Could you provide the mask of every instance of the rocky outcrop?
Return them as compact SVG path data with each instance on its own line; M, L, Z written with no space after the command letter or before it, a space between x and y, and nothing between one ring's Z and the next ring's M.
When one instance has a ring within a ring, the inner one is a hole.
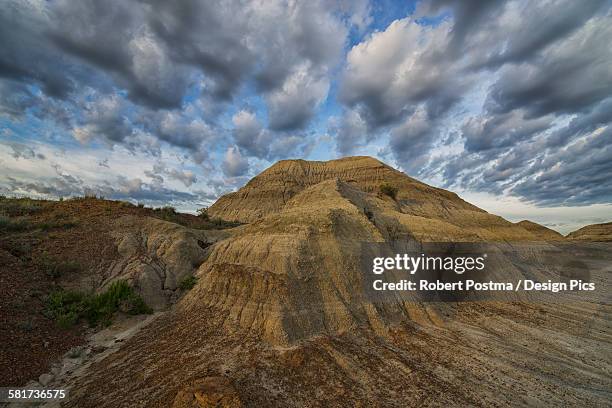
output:
M117 401L129 406L196 406L223 401L251 406L503 406L520 396L519 404L538 406L542 404L600 406L608 396L596 390L609 388L610 361L601 358L601 350L610 344L609 305L586 302L560 305L524 302L421 302L394 293L382 302L374 300L366 294L361 258L365 243L394 251L394 245L412 242L463 241L503 243L517 252L516 265L491 252L487 259L532 280L545 281L556 270L555 265L531 266L546 253L550 260L563 254L559 243L547 242L527 229L486 212L445 191L418 182L373 159L360 157L328 162L285 161L271 167L238 192L221 198L211 209L211 215L246 222L212 246L196 273L197 283L179 302L108 358L96 364L72 386L68 407L115 406ZM199 251L190 243L173 253L170 242L153 240L154 245L145 245L135 236L128 248L145 248L163 259L175 259L184 251L198 258ZM592 264L591 276L596 276L610 264L604 258ZM379 191L382 181L399 188L395 198ZM164 235L197 234L168 228Z
M439 206L443 203L448 209L464 209L482 212L480 209L460 199L456 194L429 186L410 177L371 157L350 157L326 162L298 160L286 160L278 162L254 178L238 191L221 197L209 210L209 214L233 221L252 222L266 215L279 212L291 198L308 187L330 179L338 179L368 193L378 193L381 184L386 182L398 188L397 202L418 214L430 214L431 209Z
M396 201L383 195L363 191L356 184L344 182L339 179L329 179L307 188L290 198L280 210L236 230L233 236L217 244L197 272L198 284L179 305L187 313L194 313L205 305L227 314L229 321L260 335L272 343L285 345L320 334L341 334L361 325L383 333L391 322L417 319L413 305L401 299L381 305L366 298L361 258L364 244L417 241L500 241L506 238L542 240L520 227L484 212L468 209L449 209L446 218L427 218L405 213ZM461 213L465 219L457 219Z
M561 241L565 240L564 236L557 232L540 224L527 220L523 220L515 224L532 233L534 235L540 239L546 241Z
M306 194L297 199L297 195L310 187L325 181L337 180L367 195L366 201L376 208L381 215L403 225L418 240L466 240L470 241L495 240L538 240L536 236L518 226L462 200L454 193L427 185L412 178L371 157L350 157L326 162L296 160L280 161L254 178L238 191L221 197L209 210L209 214L224 219L248 223L255 222L268 215L280 213L291 202L294 207L297 200L306 205L317 206ZM397 196L393 199L381 193L380 188L383 183L397 188Z
M149 306L156 310L164 309L177 297L176 290L182 279L194 273L206 257L212 244L227 236L228 232L213 230L200 230L190 229L177 224L149 217L124 216L114 221L110 234L114 238L119 256L107 271L98 290L103 290L113 282L122 279L127 280L138 292Z
M576 241L605 242L612 242L612 222L607 223L595 224L586 226L579 229L570 233L566 237L567 239Z

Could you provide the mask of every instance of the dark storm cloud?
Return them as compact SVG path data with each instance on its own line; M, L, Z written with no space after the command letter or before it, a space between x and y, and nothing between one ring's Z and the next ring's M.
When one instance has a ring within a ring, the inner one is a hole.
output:
M164 183L164 176L166 176L170 179L176 180L182 182L186 187L190 187L197 182L197 176L193 172L180 170L173 168L167 168L165 164L161 162L155 164L151 170L145 170L144 173L147 177L151 178L155 184L159 184L160 185Z
M417 15L435 15L447 10L451 10L454 22L452 32L453 39L452 41L454 48L459 48L467 35L474 32L474 28L494 17L495 14L499 14L504 3L504 0L490 0L486 1L478 0L465 0L461 1L447 0L433 0L420 3Z
M273 132L263 127L254 113L247 110L241 110L234 115L232 119L233 127L233 138L237 146L241 152L249 156L253 156L261 159L270 160L289 157L293 155L303 156L310 147L312 142L305 134L294 134L290 132Z
M367 124L356 110L349 110L340 118L334 118L330 124L330 132L335 135L337 148L338 152L342 155L350 155L354 153L357 148L362 146L366 142L368 134Z
M605 0L596 0L584 2L561 0L549 0L534 2L523 2L500 0L483 1L477 0L457 1L445 0L422 1L417 11L417 15L437 15L447 11L451 13L453 21L452 38L450 50L454 57L466 49L470 49L473 68L494 68L503 64L514 62L521 63L535 56L545 47L569 35L597 13L609 2Z
M533 119L527 119L522 111L513 111L508 113L483 117L477 117L469 118L462 126L462 134L465 140L465 149L470 152L481 151L497 148L504 148L511 147L524 140L531 138L551 127L553 120L552 116L544 117Z
M506 113L518 108L525 109L528 116L535 117L553 113L558 114L580 112L609 97L612 93L612 53L609 48L612 35L611 17L593 18L583 26L581 30L557 44L553 45L542 53L541 57L532 62L508 66L502 69L500 78L492 88L487 103L488 110L497 113Z
M591 110L576 116L570 121L568 125L552 133L552 135L546 139L547 147L561 146L565 145L568 141L577 136L581 136L588 132L592 132L600 127L610 123L612 120L612 97L599 104L594 106Z
M612 93L612 53L609 46L612 35L610 15L593 17L577 30L541 51L538 58L518 64L503 66L499 78L490 89L485 106L485 117L470 117L461 128L466 150L462 155L462 159L448 164L445 173L451 185L461 185L473 189L498 193L502 190L540 205L580 205L610 202L609 183L604 175L612 174L607 162L612 143L609 130L612 119L612 104L609 97ZM558 119L572 115L565 125L559 126ZM479 161L478 166L474 167L474 161Z
M418 110L404 123L394 128L391 132L389 144L397 159L402 158L404 170L413 175L418 175L424 168L428 160L426 154L430 149L435 140L436 124L431 118L425 110Z
M45 30L49 25L49 19L43 8L37 2L14 2L10 1L4 3L0 11L0 37L2 41L2 47L0 47L0 77L21 81L34 81L40 85L48 95L55 97L65 97L73 88L73 82L66 76L70 72L74 73L74 69L67 64L49 47L48 41L45 37Z

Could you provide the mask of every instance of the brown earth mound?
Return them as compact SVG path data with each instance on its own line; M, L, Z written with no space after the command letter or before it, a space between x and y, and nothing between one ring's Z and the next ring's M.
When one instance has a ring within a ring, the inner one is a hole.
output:
M610 362L601 355L612 341L608 306L590 303L559 305L515 303L411 303L400 297L377 303L366 297L359 262L363 244L417 241L511 241L525 244L519 265L507 265L525 276L541 280L540 270L526 268L546 251L562 251L529 230L483 211L450 193L418 182L373 159L360 157L326 162L283 161L262 173L238 192L223 197L209 209L212 215L250 223L236 228L228 238L215 243L197 273L198 283L174 308L127 341L119 351L92 365L86 374L71 385L70 407L135 406L168 406L177 401L197 402L195 387L203 377L228 378L240 402L247 406L501 406L518 401L518 405L602 405L608 400ZM211 392L218 398L227 394Z
M561 241L565 239L560 233L544 226L528 220L524 220L515 224L521 227L530 232L540 239L546 241Z
M595 224L586 226L579 229L568 234L566 238L570 240L580 241L601 242L612 242L612 222L607 223Z
M398 223L418 240L435 241L441 240L470 241L495 240L538 240L539 238L523 228L485 211L461 199L455 193L429 186L402 173L371 157L350 157L326 162L296 160L280 161L254 178L238 191L221 197L209 210L209 214L228 220L243 222L256 222L265 216L282 212L289 204L293 207L300 205L315 211L318 204L314 195L318 190L299 196L301 192L320 183L333 180L346 185L345 192L348 188L357 191L363 196L361 208L367 215L375 211L393 223ZM394 198L383 193L385 185L397 190ZM335 201L350 201L350 198L338 196Z

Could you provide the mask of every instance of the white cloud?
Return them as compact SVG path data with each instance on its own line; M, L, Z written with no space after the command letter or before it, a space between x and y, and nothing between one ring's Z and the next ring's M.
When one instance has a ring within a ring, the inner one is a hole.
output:
M235 177L244 175L248 171L249 165L248 159L242 156L238 147L236 146L232 146L227 149L225 154L224 159L222 166L223 171L226 176L231 177Z

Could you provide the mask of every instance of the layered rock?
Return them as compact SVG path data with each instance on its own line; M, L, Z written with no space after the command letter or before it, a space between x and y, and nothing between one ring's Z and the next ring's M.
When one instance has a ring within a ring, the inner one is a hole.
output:
M540 224L527 220L523 220L515 224L521 227L535 235L537 237L545 241L562 241L565 239L564 236L557 232Z
M268 215L280 213L290 201L296 203L292 198L308 188L326 180L338 180L359 191L369 194L367 201L385 216L390 216L403 225L419 240L466 240L470 241L487 240L538 240L536 236L523 228L485 211L463 200L454 193L427 185L412 178L371 157L350 157L326 162L295 160L280 161L254 178L238 191L221 197L209 210L209 214L225 219L247 223L255 222ZM380 188L385 183L397 189L397 196L393 199L381 193ZM300 199L306 205L317 206L306 195Z
M285 161L271 167L238 192L221 198L210 210L211 215L247 223L210 247L210 252L197 271L198 282L175 307L125 343L121 349L95 365L71 387L69 407L115 406L118 401L128 406L195 406L223 401L248 406L450 406L504 406L520 397L519 404L537 406L545 403L596 406L606 402L607 395L598 391L609 386L610 361L601 358L601 349L610 346L610 306L584 302L562 306L521 302L493 302L433 303L411 302L399 296L384 302L376 302L366 295L360 261L364 243L386 245L411 241L462 241L507 243L511 248L523 246L515 270L543 282L549 270L528 267L544 253L563 252L542 238L541 229L513 224L463 201L454 194L422 184L373 159L360 157L328 162ZM399 189L395 198L386 195L379 190L383 182ZM593 268L608 267L605 261L593 264Z
M110 234L115 241L118 257L104 273L102 282L98 286L99 290L103 290L116 280L127 280L143 298L147 304L155 310L167 308L177 296L176 290L181 280L194 273L204 260L209 251L209 247L218 240L227 236L227 232L215 230L195 230L173 223L149 217L123 216L113 221Z
M566 237L567 239L576 241L599 242L612 242L612 222L607 223L595 224L586 226L579 229L570 233Z

